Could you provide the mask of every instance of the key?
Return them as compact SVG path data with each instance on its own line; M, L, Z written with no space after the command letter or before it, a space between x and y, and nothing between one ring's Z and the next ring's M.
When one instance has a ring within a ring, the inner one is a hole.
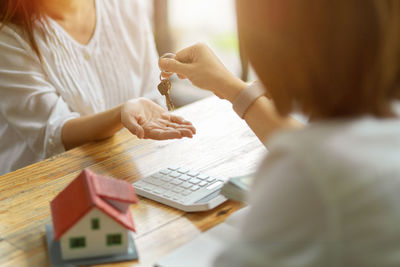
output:
M168 175L174 178L179 178L182 174L179 173L174 171L175 172L173 172Z
M173 180L173 178L168 176L165 176L160 179L165 182L169 182L169 181Z
M209 176L202 174L198 175L197 178L201 180L205 180L205 179L209 178Z
M199 173L195 171L189 171L187 174L187 175L192 176L197 176Z
M196 185L192 186L194 187L191 187L192 192L193 191L197 191L200 187Z
M165 96L166 100L166 104L169 111L175 110L174 109L174 105L170 96L171 82L170 83L169 79L161 79L161 83L158 85L158 89L161 95Z
M206 186L207 185L209 184L205 181L201 181L198 185L202 187Z
M182 175L184 176L180 176L179 179L185 181L187 181L191 179L193 177L191 177L187 175Z
M172 170L166 169L162 170L161 169L160 173L166 175L172 172L170 171Z
M184 168L179 168L178 171L180 173L185 174L189 172L189 170Z
M182 192L184 189L179 187L176 187L172 189L173 192L178 193Z
M193 184L197 184L201 182L201 180L194 178L193 178L190 180L188 181Z
M185 189L190 189L188 188L192 187L192 184L187 182L184 183L180 186Z
M184 182L178 179L176 179L172 181L171 184L175 185L179 185L183 183Z
M169 79L162 79L160 84L158 85L158 89L161 95L165 96L166 100L166 104L169 111L175 110L174 109L174 105L170 96L171 82L170 83Z
M170 80L168 78L164 79L163 80L162 75L160 75L160 77L161 83L158 85L158 89L161 95L165 96L166 100L166 104L169 111L175 110L174 105L170 96L171 84ZM175 56L174 54L170 53L166 53L160 58L174 58Z
M185 191L181 192L181 195L186 196L187 196L192 193L190 190L183 190Z
M161 82L158 86L158 89L161 95L166 96L169 92L171 88L171 83L169 79L163 79L160 77Z
M164 193L168 190L161 188L157 188L153 190L153 192L159 195L165 194Z

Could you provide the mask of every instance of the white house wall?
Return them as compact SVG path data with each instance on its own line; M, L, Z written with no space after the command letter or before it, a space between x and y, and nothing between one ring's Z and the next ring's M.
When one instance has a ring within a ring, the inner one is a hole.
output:
M125 228L107 215L97 208L93 208L79 221L63 235L60 239L61 250L63 259L90 258L90 257L103 256L114 254L121 254L127 252L128 242L128 234L131 232ZM117 234L120 233L122 237L122 244L117 246L107 246L106 239L107 234ZM83 248L70 248L70 239L75 237L86 237L86 246ZM100 228L97 230L92 230L91 225L91 219L98 218L100 222Z

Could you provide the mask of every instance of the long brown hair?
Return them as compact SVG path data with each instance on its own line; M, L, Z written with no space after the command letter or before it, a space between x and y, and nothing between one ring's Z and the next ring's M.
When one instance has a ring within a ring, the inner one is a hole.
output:
M35 39L34 33L35 21L42 21L44 17L41 8L41 0L0 0L0 30L5 26L11 24L17 25L21 28L23 32L26 36L33 50L35 51L39 58L41 58L41 54L37 43Z
M389 117L394 115L390 105L400 94L400 0L293 0L289 1L269 0L237 0L239 33L244 42L246 51L254 68L271 95L280 114L286 115L297 108L317 119L352 117L366 115L381 117Z

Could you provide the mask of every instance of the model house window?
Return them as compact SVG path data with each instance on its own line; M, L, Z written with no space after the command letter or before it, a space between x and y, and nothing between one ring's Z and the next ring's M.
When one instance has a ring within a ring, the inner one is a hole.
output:
M108 234L106 238L106 240L107 246L120 245L122 244L122 238L121 234Z
M70 238L70 248L73 249L78 248L82 248L86 246L86 241L85 237L77 237L75 238Z
M92 230L96 230L100 229L100 220L97 218L93 218L91 221L91 226Z

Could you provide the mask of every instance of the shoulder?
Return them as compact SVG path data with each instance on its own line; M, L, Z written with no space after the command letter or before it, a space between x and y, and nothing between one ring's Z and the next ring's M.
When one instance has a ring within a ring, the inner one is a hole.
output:
M335 162L341 163L344 154L355 156L360 153L360 147L365 146L370 146L366 139L373 139L378 140L385 134L385 130L389 125L379 120L368 118L363 119L330 121L313 123L303 129L287 131L283 131L273 137L268 144L268 148L272 151L284 151L294 157L306 164L313 166L319 162L323 164L331 165Z
M8 25L1 28L0 33L0 43L3 45L9 44L7 45L14 47L19 47L23 49L28 49L30 48L29 44L24 35L22 31L19 26L13 25Z
M4 26L0 31L0 59L1 65L8 66L19 65L23 65L35 62L36 63L40 62L38 57L31 47L26 37L18 26L12 25L10 26Z
M270 152L260 169L259 179L261 183L267 183L262 179L276 176L283 177L291 176L293 180L301 179L303 182L308 180L326 203L330 203L338 208L342 203L342 197L346 195L362 196L358 192L371 190L385 198L380 188L393 182L389 179L382 179L383 177L390 176L393 172L400 173L400 166L398 162L400 155L400 123L398 119L382 120L367 117L349 121L335 121L324 123L316 123L302 130L283 132L271 139L268 147Z

